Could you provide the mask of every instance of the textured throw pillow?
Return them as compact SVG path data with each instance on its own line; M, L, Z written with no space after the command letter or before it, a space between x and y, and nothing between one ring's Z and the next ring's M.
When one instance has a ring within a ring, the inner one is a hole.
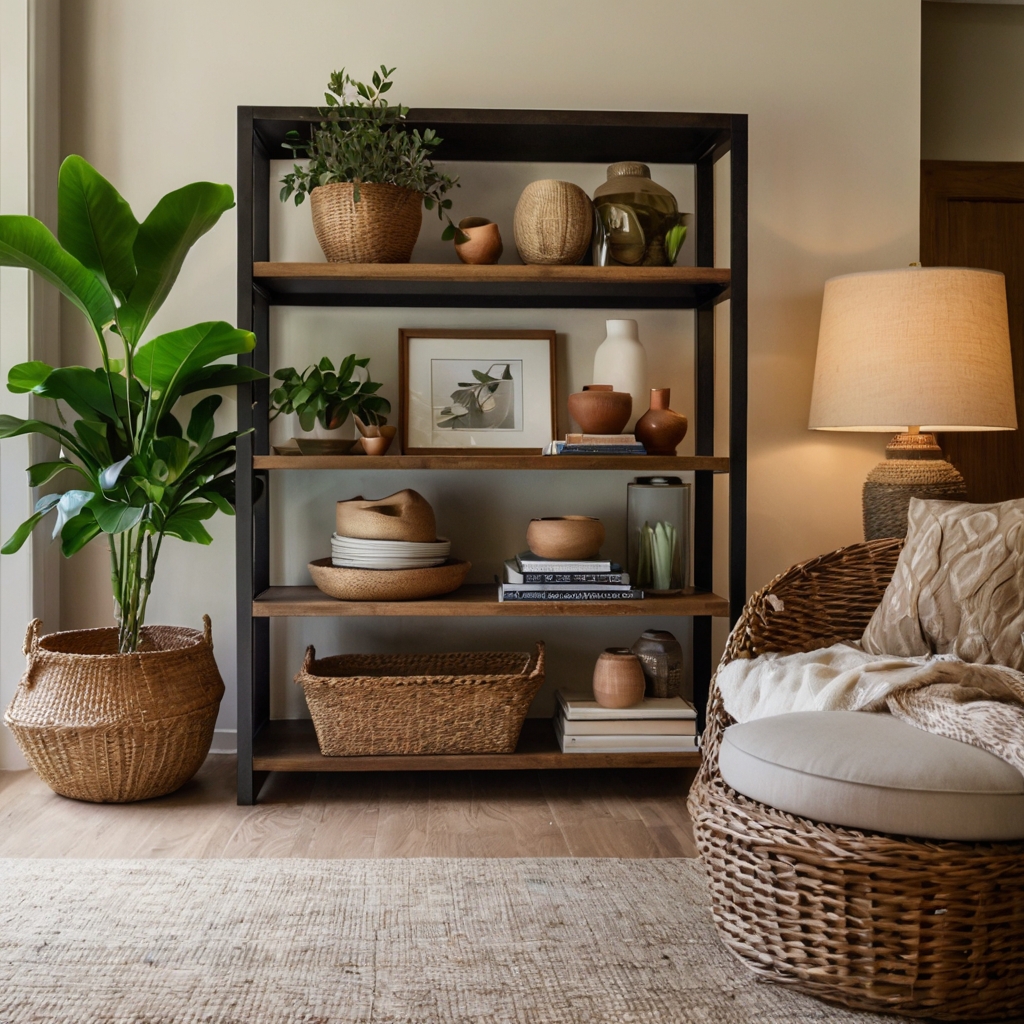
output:
M906 656L947 653L977 664L993 663L1024 670L1024 499L988 504L915 499L910 502L908 535L893 576L862 637L862 647L870 653Z

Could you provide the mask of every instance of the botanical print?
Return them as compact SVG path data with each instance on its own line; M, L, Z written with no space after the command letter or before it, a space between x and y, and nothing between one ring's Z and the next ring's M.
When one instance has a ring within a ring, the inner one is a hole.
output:
M523 431L522 395L523 385L522 359L500 360L434 359L430 361L433 422L436 429L459 431Z

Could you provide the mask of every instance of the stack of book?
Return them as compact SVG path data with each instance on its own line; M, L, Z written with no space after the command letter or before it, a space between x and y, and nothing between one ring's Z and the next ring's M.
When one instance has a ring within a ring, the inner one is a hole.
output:
M558 690L556 714L553 723L562 752L623 753L650 752L693 752L698 750L695 707L680 697L646 698L638 705L623 709L602 708L590 695Z
M564 441L552 441L544 454L551 455L645 455L646 450L643 444L637 441L632 434L612 435L568 433Z
M618 564L598 559L574 561L560 561L543 559L527 551L505 562L504 577L499 586L499 601L598 601L643 599L643 591L630 586L629 576Z

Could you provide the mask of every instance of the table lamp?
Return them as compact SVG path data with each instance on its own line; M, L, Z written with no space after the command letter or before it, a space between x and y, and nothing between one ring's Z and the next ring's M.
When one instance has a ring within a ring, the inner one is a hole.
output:
M1012 430L1017 426L1004 276L1000 272L963 268L918 267L851 274L829 279L825 286L809 421L809 429L897 433L886 449L886 459L871 471L862 491L865 539L906 536L908 503L912 497L964 500L967 492L963 476L944 458L932 432Z

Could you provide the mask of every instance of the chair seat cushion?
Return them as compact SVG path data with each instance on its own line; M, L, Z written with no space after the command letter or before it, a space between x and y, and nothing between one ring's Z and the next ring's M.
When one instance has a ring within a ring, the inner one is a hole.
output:
M1024 839L1024 776L1005 761L982 749L923 731L886 713L812 711L785 714L732 725L723 734L718 766L725 782L742 795L795 815L826 823L892 834L943 840L982 841Z

